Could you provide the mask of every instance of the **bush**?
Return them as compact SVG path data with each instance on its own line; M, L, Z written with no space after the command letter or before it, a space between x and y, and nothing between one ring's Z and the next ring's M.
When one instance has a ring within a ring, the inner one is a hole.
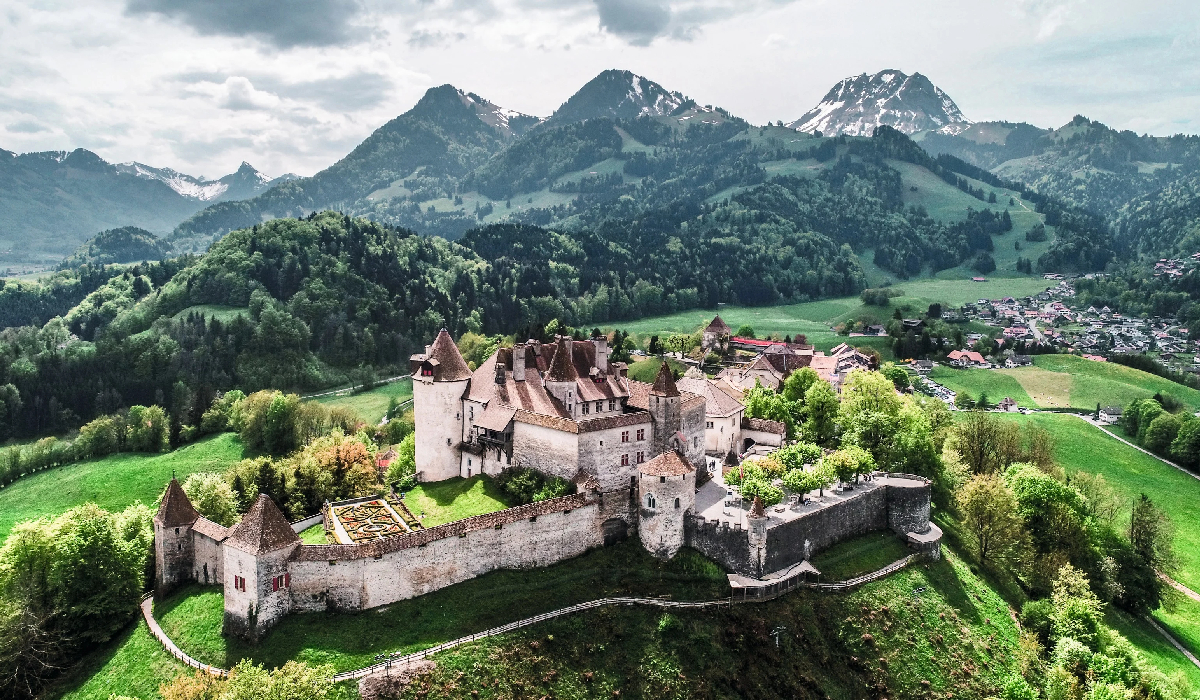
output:
M769 482L764 478L747 478L742 482L741 489L742 497L748 501L753 500L756 496L761 499L765 507L774 506L782 501L783 491Z
M1021 607L1020 621L1023 628L1037 635L1042 644L1048 646L1051 640L1052 626L1051 615L1053 611L1053 602L1048 598L1028 601Z
M245 397L244 393L238 390L232 390L216 397L208 410L203 413L200 424L200 430L207 434L223 432L231 430L240 430L240 417L239 404Z
M401 439L397 448L398 456L389 466L384 480L396 491L405 491L411 489L415 484L415 433L411 432Z
M515 467L503 471L496 479L499 486L512 500L520 504L526 504L544 500L568 494L571 487L570 482L558 477L546 475L536 470L522 467Z
M201 515L225 527L233 525L238 516L236 496L223 475L214 473L196 473L187 477L182 486L192 504Z

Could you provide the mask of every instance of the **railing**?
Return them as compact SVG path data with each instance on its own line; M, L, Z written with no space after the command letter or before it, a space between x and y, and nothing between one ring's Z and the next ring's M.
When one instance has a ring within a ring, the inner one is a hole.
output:
M879 570L845 581L825 584L804 582L799 573L775 582L764 582L764 586L744 589L741 599L734 596L702 601L677 601L644 597L606 597L554 610L439 644L419 651L406 654L397 652L387 655L386 659L362 668L335 674L331 680L338 682L359 679L378 671L419 660L465 644L510 632L562 616L611 605L643 605L672 609L694 609L727 606L743 603L765 602L797 587L806 587L821 590L842 591L876 580L907 566L918 555L909 555ZM152 633L175 658L190 666L219 677L228 677L228 671L199 662L183 652L166 636L152 614L153 597L148 593L141 602L142 613ZM763 594L746 595L746 590L771 591Z

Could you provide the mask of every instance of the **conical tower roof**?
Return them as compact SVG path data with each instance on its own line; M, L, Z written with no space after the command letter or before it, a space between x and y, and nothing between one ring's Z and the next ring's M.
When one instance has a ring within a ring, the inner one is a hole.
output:
M472 373L453 340L447 330L442 328L430 348L428 359L436 359L440 365L436 380L443 381L455 381L468 379L472 378Z
M574 381L579 378L573 361L570 343L565 337L560 337L555 346L555 351L548 368L546 377L547 381L564 382Z
M670 397L679 397L680 393L676 385L668 362L664 360L661 366L651 389L650 394L659 396Z
M732 329L717 315L705 329L705 332L711 332L720 335L729 335L732 333Z
M292 529L289 523L270 497L265 494L260 494L242 520L231 529L227 544L239 550L255 555L284 548L290 545L299 543L300 539Z
M158 510L154 518L160 524L166 527L173 527L194 524L199 517L199 515L192 505L177 479L171 478Z

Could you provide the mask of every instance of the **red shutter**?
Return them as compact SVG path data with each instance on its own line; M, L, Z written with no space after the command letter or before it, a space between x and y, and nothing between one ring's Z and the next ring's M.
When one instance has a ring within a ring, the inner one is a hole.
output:
M273 577L272 582L272 590L274 591L278 591L279 587L279 577Z
M284 578L284 586L285 588L290 587L290 573L285 573Z

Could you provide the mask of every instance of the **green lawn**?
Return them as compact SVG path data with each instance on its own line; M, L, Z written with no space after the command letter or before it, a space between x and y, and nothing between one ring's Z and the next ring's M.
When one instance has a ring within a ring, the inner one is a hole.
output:
M814 556L811 563L821 572L821 580L827 582L844 580L877 570L902 558L911 553L906 544L890 531L885 531L866 534L840 543Z
M1200 670L1185 657L1144 619L1134 617L1119 608L1110 605L1105 614L1107 624L1127 638L1137 648L1158 668L1169 675L1181 671L1193 688L1200 688Z
M653 357L633 361L629 366L628 372L629 378L646 383L653 383L656 378L663 360ZM673 359L667 360L673 370L679 372L686 372L687 366Z
M937 366L930 374L931 379L956 392L967 391L973 398L978 399L982 393L986 393L990 403L995 405L1005 397L1010 397L1023 407L1036 408L1037 404L1033 401L1019 382L1010 375L998 371L978 369L956 369L944 366Z
M298 533L301 540L304 544L328 544L330 543L326 535L324 524L318 523Z
M413 397L412 379L402 379L367 391L355 394L349 393L325 396L315 399L320 403L330 406L341 406L351 409L364 420L373 425L379 423L385 415L392 397L401 402Z
M191 670L170 655L158 641L152 637L144 621L131 625L108 644L83 658L76 666L70 669L39 697L44 700L109 700L111 695L124 695L149 700L159 697L158 690L161 685L170 682L177 674Z
M1163 606L1153 613L1154 618L1178 639L1181 643L1195 654L1200 654L1200 604L1172 588L1167 588L1165 593Z
M473 516L494 512L511 507L507 496L490 476L477 475L467 479L457 477L439 482L419 484L405 494L405 504L426 528Z
M993 402L1011 395L1021 406L1049 408L1073 407L1094 410L1096 406L1125 405L1135 399L1149 397L1157 391L1180 399L1192 412L1200 408L1200 391L1142 371L1109 362L1096 362L1070 355L1039 355L1034 357L1034 366L1009 369L985 370L957 370L946 367L935 368L932 378L955 391L965 390L977 397L984 390Z
M243 447L236 434L226 433L202 439L172 452L161 454L127 453L66 465L24 477L0 490L0 539L6 536L16 522L46 516L54 516L82 503L93 502L110 511L122 510L136 501L151 505L157 500L173 473L181 480L196 472L222 472L230 465L243 458Z

